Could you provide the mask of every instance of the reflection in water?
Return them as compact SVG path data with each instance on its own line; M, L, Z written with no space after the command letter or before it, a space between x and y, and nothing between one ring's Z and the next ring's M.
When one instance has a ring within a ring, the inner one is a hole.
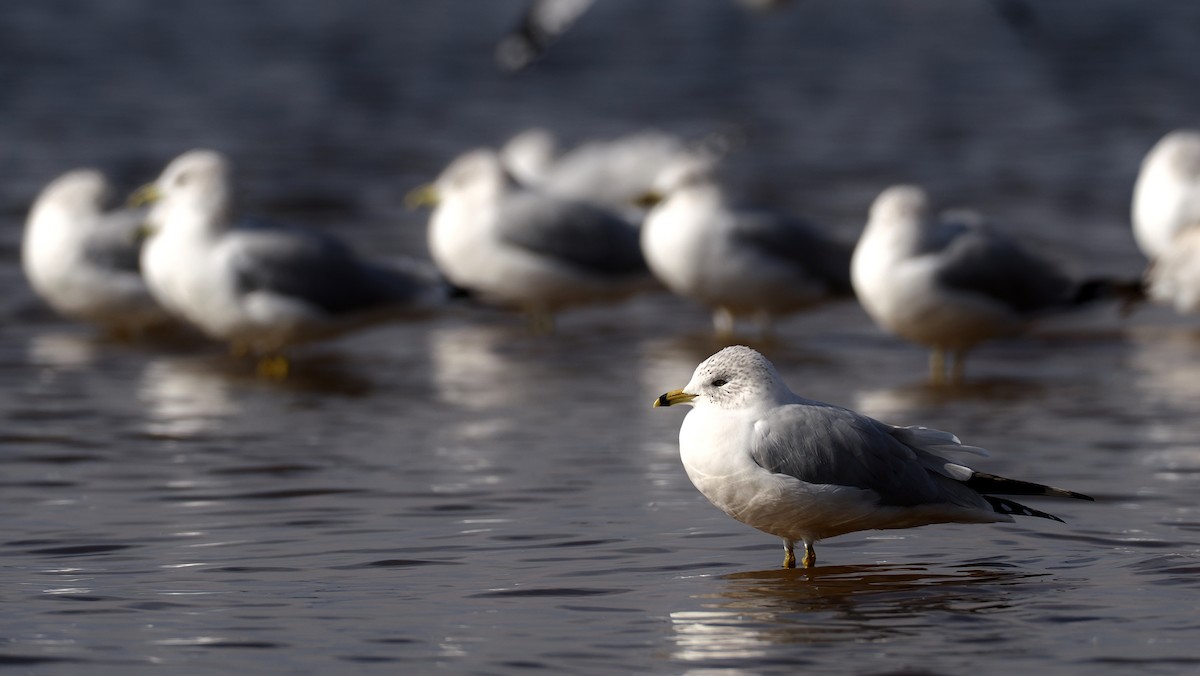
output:
M505 353L505 347L512 344L522 327L505 325L492 326L451 325L434 327L427 333L433 380L440 400L471 410L480 411L503 408L514 400L513 385L520 387L523 380L524 367L514 361L513 356Z
M30 363L41 366L65 369L76 369L89 366L95 361L97 350L96 338L90 333L48 333L33 336L28 343L27 353Z
M1042 396L1048 388L1045 382L1012 378L988 378L971 380L960 383L935 384L924 381L902 386L861 391L856 396L855 409L866 415L889 423L902 425L915 423L905 421L924 412L965 401L993 402L998 404L1022 402Z
M367 396L372 390L371 383L354 373L347 362L335 354L316 354L290 359L290 372L285 379L265 378L257 374L253 361L218 355L194 357L164 357L148 362L142 373L138 388L138 398L145 406L148 418L146 431L152 434L170 436L188 436L221 432L225 421L243 412L238 403L233 400L235 392L248 389L268 389L326 395L333 394L351 397Z
M1133 386L1140 392L1141 406L1152 414L1143 417L1145 428L1142 432L1155 450L1146 456L1145 463L1166 471L1192 473L1200 471L1200 425L1195 414L1200 407L1200 333L1186 327L1141 327L1130 336L1133 347L1129 366L1133 373Z
M916 633L927 625L930 612L978 613L1005 608L1010 604L1010 586L1038 575L991 567L978 567L933 571L921 565L883 565L823 566L808 570L775 569L724 575L725 585L704 610L671 613L676 645L675 658L690 661L759 658L775 653L777 645L846 641L858 642Z
M433 328L427 333L432 381L439 401L466 412L451 425L453 436L459 440L493 439L519 429L518 408L546 397L545 384L561 377L537 353L538 338L531 336L522 324L495 325L450 325Z
M237 414L237 406L231 397L229 379L214 368L213 359L177 358L161 358L147 363L137 388L137 396L144 406L146 414L146 432L153 435L173 437L185 437L219 432L227 419Z

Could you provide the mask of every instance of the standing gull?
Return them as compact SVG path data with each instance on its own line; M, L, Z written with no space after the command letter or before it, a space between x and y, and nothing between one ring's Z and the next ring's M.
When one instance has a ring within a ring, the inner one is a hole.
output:
M65 316L97 325L114 334L135 336L150 328L170 321L169 316L152 297L139 271L139 230L145 215L143 211L130 209L103 210L111 189L104 175L94 169L80 169L62 175L45 187L34 204L27 219L22 244L22 268L34 291L54 309Z
M736 318L749 317L757 320L764 335L769 333L774 318L839 297L851 297L850 269L851 247L832 239L806 221L763 210L736 209L730 205L705 163L683 162L663 174L661 189L665 196L648 214L641 230L641 247L651 271L673 292L712 308L714 326L719 336L732 336Z
M1051 262L1024 248L1016 240L988 228L976 218L963 221L936 220L931 216L926 192L917 186L901 185L885 189L871 207L869 219L852 258L852 284L865 311L884 329L933 350L930 367L933 382L944 380L946 352L953 354L952 380L961 381L966 352L984 340L1020 334L1036 319L1105 298L1137 299L1141 292L1140 283L1096 279L1077 282Z
M1180 312L1200 312L1200 132L1189 130L1177 130L1168 134L1155 145L1144 159L1134 189L1132 215L1135 239L1149 262L1146 276L1150 297L1159 302L1172 304Z
M924 427L895 427L843 408L799 397L787 387L770 361L749 347L736 346L723 349L700 364L686 387L660 395L654 406L692 404L680 430L680 455L690 480L703 495L733 518L784 540L784 567L795 568L794 544L804 543L803 567L815 566L815 541L860 530L906 528L938 523L988 523L1013 521L1012 515L1032 516L1061 521L1058 517L995 495L1049 496L1093 500L1084 494L979 472L940 455L949 451L987 455L983 449L962 445L955 435Z
M505 169L497 153L483 149L464 154L449 165L432 186L425 186L410 193L410 205L434 204L428 227L429 248L434 261L451 283L496 304L514 306L528 313L536 328L545 330L551 326L553 313L570 306L621 299L653 284L638 246L638 228L615 214L581 202L569 200L520 185Z
M140 257L149 288L164 306L214 338L231 343L235 352L261 356L260 370L270 375L286 375L287 363L281 352L290 345L321 339L373 323L418 313L443 301L447 291L435 276L410 264L365 261L337 238L311 229L239 219L234 214L230 164L219 152L197 149L177 157L139 196L155 203L147 222L151 235Z

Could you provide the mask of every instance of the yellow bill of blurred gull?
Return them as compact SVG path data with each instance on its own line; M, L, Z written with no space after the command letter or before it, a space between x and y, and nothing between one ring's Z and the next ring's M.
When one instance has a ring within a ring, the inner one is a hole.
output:
M482 148L459 157L444 170L435 183L410 192L409 205L434 205L428 226L428 242L432 258L449 281L487 301L520 309L529 314L536 328L544 330L551 327L553 313L572 306L618 300L654 284L641 256L636 226L612 212L520 185L506 170L496 152Z
M649 212L642 227L640 243L649 268L667 288L678 295L706 305L713 311L714 327L719 335L732 336L737 318L754 318L764 335L769 334L774 318L841 297L851 297L850 266L852 246L836 241L806 221L775 212L732 207L706 162L687 161L676 164L659 178L661 201Z
M1081 493L979 472L942 456L949 451L987 455L983 449L963 445L955 435L930 428L893 426L843 408L799 397L788 388L771 362L748 346L727 347L699 364L687 386L660 395L654 406L693 405L680 429L680 456L690 480L705 497L733 518L784 540L784 567L795 568L794 544L804 543L803 567L815 566L815 541L861 530L907 528L938 523L981 523L1012 522L1015 515L1062 519L997 495L1044 496L1093 500Z
M35 292L54 309L64 316L97 325L107 331L134 338L145 330L171 321L167 312L156 302L139 272L140 228L145 215L143 210L127 209L104 210L110 194L110 185L102 172L92 169L79 169L58 177L44 188L33 205L26 221L21 250L23 271Z
M1146 273L1149 294L1155 301L1173 305L1177 311L1184 313L1200 311L1200 132L1189 130L1177 130L1168 134L1151 149L1144 159L1134 188L1132 215L1135 239L1150 263Z
M142 269L150 289L163 306L216 339L231 343L235 352L260 356L260 370L269 375L286 375L287 363L281 352L288 346L329 337L370 324L424 313L447 298L447 289L431 270L422 270L416 262L367 261L330 234L300 227L239 218L235 214L230 164L224 156L211 150L194 150L173 159L154 184L147 185L134 199L155 202L146 223L151 233L141 255Z
M965 353L984 340L1019 334L1037 319L1105 299L1139 300L1142 293L1141 282L1098 279L1079 281L1071 278L1057 265L1022 246L1018 241L986 226L976 217L958 221L933 218L925 191L918 186L900 185L883 190L871 207L869 219L853 254L851 270L854 289L863 308L880 327L915 343L931 348L931 379L936 382L944 380L946 352L953 354L952 380L962 380Z

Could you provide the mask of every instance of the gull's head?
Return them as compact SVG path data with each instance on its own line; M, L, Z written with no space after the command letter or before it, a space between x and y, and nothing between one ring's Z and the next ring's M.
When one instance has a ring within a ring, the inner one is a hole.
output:
M94 169L77 169L69 172L57 178L44 188L35 205L35 209L50 207L57 210L79 214L97 213L101 211L109 196L110 188L105 176L99 171Z
M1150 152L1147 159L1147 163L1152 162L1164 167L1173 175L1180 178L1193 181L1200 180L1200 132L1184 129L1172 131L1162 138Z
M885 189L874 201L870 209L870 223L923 222L928 219L929 207L929 200L926 191L921 187L914 185L897 185Z
M496 196L511 185L514 181L497 153L489 149L477 149L455 159L439 176L434 185L439 200L444 200L456 196Z
M724 349L708 358L697 367L690 382L683 388L663 394L655 402L654 406L668 406L678 404L690 404L698 406L714 406L724 409L735 409L751 407L758 404L780 401L793 396L771 362L758 352L746 346L732 346Z
M130 200L135 204L151 203L155 205L148 222L154 229L158 229L177 214L189 214L205 223L214 225L227 222L231 208L232 196L231 168L227 159L219 152L208 150L193 150L181 155L169 163L156 181L138 190Z
M557 154L557 141L551 132L543 128L531 128L517 134L507 141L501 149L500 155L506 168L518 179L524 183L537 183L543 180L549 172Z
M668 164L657 173L648 191L635 197L633 205L643 209L651 209L672 196L694 188L716 188L717 184L715 176L716 159L705 154L693 153L680 156Z

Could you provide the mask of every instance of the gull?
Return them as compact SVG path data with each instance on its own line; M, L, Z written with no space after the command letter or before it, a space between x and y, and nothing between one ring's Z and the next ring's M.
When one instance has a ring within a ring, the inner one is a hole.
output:
M237 217L234 210L230 163L222 154L209 150L191 150L172 161L154 183L141 189L134 199L155 203L146 221L150 236L140 256L148 287L163 306L213 338L230 343L235 353L258 355L260 371L267 375L286 376L288 363L281 352L289 346L334 336L373 323L421 314L444 302L448 289L429 271L421 270L416 263L367 261L335 237L315 230Z
M139 271L139 251L141 243L137 233L145 216L141 210L121 209L105 211L104 206L110 194L110 186L104 174L94 169L78 169L58 177L44 188L33 205L26 221L21 250L23 271L35 292L55 310L66 317L94 324L116 335L136 336L148 329L168 323L171 317L153 298Z
M505 168L497 152L481 148L455 159L432 184L412 190L407 198L410 206L433 205L428 227L429 250L435 263L450 282L485 301L525 310L536 329L549 330L554 312L577 305L618 300L653 285L639 248L637 227L614 213L519 184Z
M996 495L1046 496L1093 500L1082 493L983 473L942 456L949 451L987 455L982 448L963 445L955 435L930 428L893 426L841 407L802 398L790 391L771 362L749 347L735 346L723 349L700 364L685 387L660 395L653 406L693 405L682 423L679 438L681 459L690 480L709 501L735 519L783 540L786 568L795 568L794 544L804 543L803 567L815 566L814 543L821 539L868 529L898 529L938 523L982 523L1013 522L1013 514L1063 521L1057 517Z
M869 220L854 251L851 268L853 286L863 308L881 328L932 349L930 368L933 382L943 381L947 351L953 355L952 380L961 381L966 352L985 340L1019 334L1038 318L1073 309L1101 299L1121 298L1127 303L1141 299L1141 283L1102 279L1074 280L1057 265L1022 246L1017 240L985 226L976 215L959 220L932 218L925 191L917 186L899 185L884 190L871 206Z
M514 73L524 69L539 57L591 7L595 0L529 0L516 26L499 41L495 50L495 60L498 67L505 72ZM735 0L749 10L761 11L770 10L787 4L791 0Z
M518 133L509 138L500 149L499 153L505 167L516 180L523 185L534 186L541 184L550 174L559 157L558 142L554 134L545 128L533 127Z
M542 128L531 128L513 136L502 146L500 153L505 166L520 183L566 199L582 201L619 213L632 222L640 223L646 212L638 199L655 190L665 174L669 174L677 165L689 163L715 165L718 155L732 142L722 134L714 134L700 142L689 142L676 135L654 130L645 130L609 139L592 139L559 154L557 141L552 133Z
M1172 304L1181 313L1200 311L1200 132L1189 130L1175 130L1159 141L1144 158L1134 189L1132 212L1133 229L1136 241L1149 262L1146 277L1150 295L1155 301Z
M661 175L661 201L650 210L642 227L640 241L643 253L652 272L672 292L712 308L715 331L722 336L732 336L736 318L751 317L757 321L764 335L769 335L774 318L852 294L850 278L851 246L834 240L806 221L771 211L732 207L705 162L683 162ZM649 202L659 196L649 194Z

